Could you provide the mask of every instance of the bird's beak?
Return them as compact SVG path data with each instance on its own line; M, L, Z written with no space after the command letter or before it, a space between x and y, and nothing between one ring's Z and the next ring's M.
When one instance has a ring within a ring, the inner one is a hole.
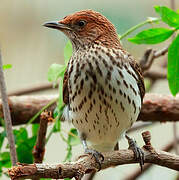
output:
M73 30L66 24L64 24L57 21L50 21L52 22L48 22L42 25L49 28L51 28L61 30Z

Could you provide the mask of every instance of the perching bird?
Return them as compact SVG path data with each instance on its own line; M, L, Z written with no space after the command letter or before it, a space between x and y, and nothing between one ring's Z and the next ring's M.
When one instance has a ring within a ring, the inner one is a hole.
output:
M145 91L142 73L140 67L131 55L123 49L114 26L108 19L99 13L92 10L82 10L66 17L59 21L48 22L44 24L44 26L62 31L71 41L73 48L73 53L70 59L64 76L63 93L63 100L66 105L64 110L63 117L64 119L72 121L73 125L77 128L81 138L86 153L91 153L99 161L98 157L101 156L100 152L111 151L113 149L121 135L127 131L137 119L140 111ZM139 161L142 167L143 161L143 154L131 139L126 135L129 141L130 145Z

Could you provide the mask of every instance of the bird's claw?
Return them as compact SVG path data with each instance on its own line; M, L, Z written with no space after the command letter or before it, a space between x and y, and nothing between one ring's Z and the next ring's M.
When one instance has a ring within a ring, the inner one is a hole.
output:
M145 157L143 150L140 148L138 146L135 140L126 135L127 141L128 139L129 149L131 149L133 151L135 156L136 160L138 160L141 168L141 172L142 171L144 163Z
M104 160L104 156L99 152L95 150L91 149L87 149L89 148L85 149L85 153L87 154L91 154L92 156L92 158L93 156L96 162L99 166L98 171L102 170L101 169L101 164Z

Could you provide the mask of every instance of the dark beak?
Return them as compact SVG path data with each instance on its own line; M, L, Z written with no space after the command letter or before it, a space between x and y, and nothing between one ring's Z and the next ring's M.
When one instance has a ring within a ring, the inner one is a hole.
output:
M63 30L72 30L68 25L60 23L61 22L54 21L50 21L52 22L48 22L44 24L43 25L43 26L54 29Z

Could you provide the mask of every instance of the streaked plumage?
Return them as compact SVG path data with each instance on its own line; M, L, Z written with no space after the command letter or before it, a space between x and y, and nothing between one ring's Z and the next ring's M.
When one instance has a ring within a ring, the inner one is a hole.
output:
M52 28L58 29L65 33L71 41L73 46L73 53L68 65L64 78L63 98L66 105L63 115L65 119L72 121L73 125L77 128L80 134L85 134L86 139L92 148L100 152L112 150L120 137L136 120L140 111L145 90L142 75L139 66L130 54L123 50L114 27L103 15L91 10L84 10L71 15L67 16L62 20L57 23L61 25Z

